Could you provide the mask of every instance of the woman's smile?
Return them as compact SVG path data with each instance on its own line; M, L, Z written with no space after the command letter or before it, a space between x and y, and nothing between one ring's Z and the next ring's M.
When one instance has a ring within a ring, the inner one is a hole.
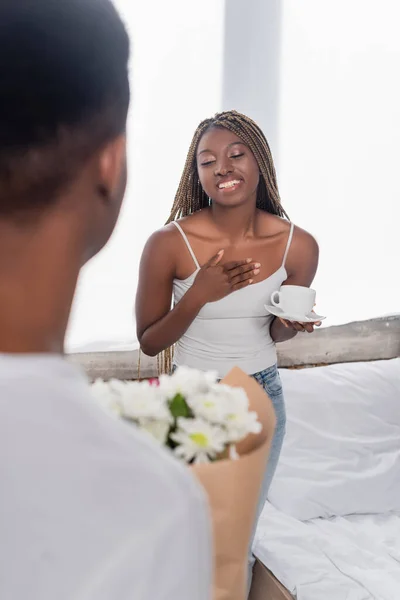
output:
M243 181L244 180L238 179L229 179L231 180L224 181L217 184L217 186L220 192L225 193L231 193L235 191L242 185Z

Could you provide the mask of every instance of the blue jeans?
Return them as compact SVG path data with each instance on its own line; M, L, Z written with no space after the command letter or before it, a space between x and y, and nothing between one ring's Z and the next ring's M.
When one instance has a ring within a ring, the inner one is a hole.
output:
M252 572L255 560L252 551L252 547L257 526L258 521L267 499L269 490L279 459L285 434L286 424L286 414L282 386L278 369L276 365L253 375L253 376L264 389L272 401L275 410L277 422L267 465L263 481L257 509L255 522L250 544L248 558L248 592L250 591L252 576Z

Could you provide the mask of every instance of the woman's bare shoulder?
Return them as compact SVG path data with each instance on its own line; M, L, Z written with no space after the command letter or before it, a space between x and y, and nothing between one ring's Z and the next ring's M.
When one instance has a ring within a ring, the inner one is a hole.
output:
M282 234L289 235L291 227L294 226L292 245L296 245L298 249L302 248L309 251L318 251L318 245L316 240L313 235L304 229L284 218L268 213L264 213L263 218L263 227L268 234L273 236Z
M166 251L176 244L179 238L179 233L176 227L173 223L170 223L153 232L148 239L146 245L146 249L162 251Z
M151 234L146 243L143 253L144 256L154 256L156 253L160 258L167 259L169 258L175 261L181 251L182 245L182 237L181 233L173 222L171 222ZM204 225L204 215L201 215L199 210L199 212L176 221L184 233L190 236L195 236L201 234Z
M274 237L279 236L289 235L291 224L288 220L273 214L260 210L258 213L258 219L261 235L268 237Z
M319 252L319 248L318 243L314 236L310 233L304 229L296 225L294 229L292 244L299 256L310 255L318 256Z

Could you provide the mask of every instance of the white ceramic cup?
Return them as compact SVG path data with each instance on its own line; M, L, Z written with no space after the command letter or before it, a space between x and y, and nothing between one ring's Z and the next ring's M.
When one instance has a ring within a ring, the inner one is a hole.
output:
M312 311L315 305L316 295L315 290L306 287L291 285L283 285L279 291L275 291L271 296L271 303L282 310L286 314L292 316L308 316Z

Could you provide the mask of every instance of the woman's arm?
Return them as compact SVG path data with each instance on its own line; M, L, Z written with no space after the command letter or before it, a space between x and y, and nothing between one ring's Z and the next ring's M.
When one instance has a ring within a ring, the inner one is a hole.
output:
M136 313L137 335L141 348L145 354L153 357L178 341L194 320L202 306L199 298L189 289L180 302L171 310L173 285L175 274L174 243L174 233L165 228L153 234L148 241L143 252L140 266L138 288L136 298Z
M314 279L317 270L319 257L319 250L317 242L310 234L303 230L296 227L293 238L287 261L287 266L288 278L283 285L294 285L310 287ZM275 318L271 325L270 331L272 339L276 342L282 342L291 339L300 331L306 331L310 333L314 331L314 325L309 323L294 323Z

